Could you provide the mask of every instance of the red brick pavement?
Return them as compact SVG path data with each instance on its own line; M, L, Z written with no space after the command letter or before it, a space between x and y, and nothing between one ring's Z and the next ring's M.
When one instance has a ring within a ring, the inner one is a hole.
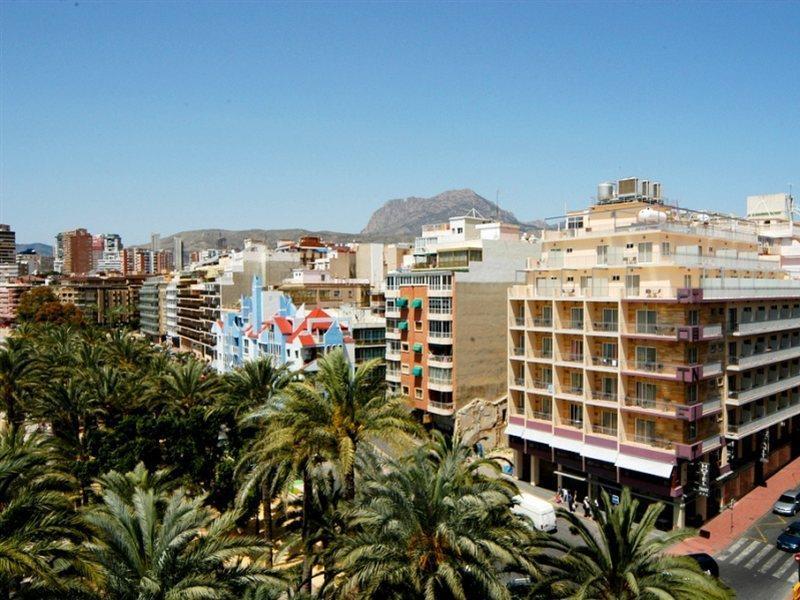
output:
M765 514L770 511L773 504L784 491L800 485L800 458L797 458L769 478L764 486L757 487L735 503L732 516L728 508L701 528L711 534L708 538L694 537L673 546L669 551L674 554L682 554L694 552L705 552L711 554L719 552L740 536Z

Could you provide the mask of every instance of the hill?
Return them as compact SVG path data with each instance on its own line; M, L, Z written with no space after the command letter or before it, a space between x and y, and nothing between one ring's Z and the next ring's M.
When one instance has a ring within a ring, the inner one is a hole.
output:
M31 243L27 244L16 244L16 252L19 253L31 249L35 250L37 254L44 256L53 256L53 248L51 245L40 243Z

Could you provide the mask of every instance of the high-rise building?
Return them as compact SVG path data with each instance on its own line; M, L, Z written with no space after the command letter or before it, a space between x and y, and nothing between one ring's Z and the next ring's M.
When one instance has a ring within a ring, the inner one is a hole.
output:
M102 272L122 272L122 254L123 246L121 238L118 234L110 233L94 235L93 247L95 271Z
M163 277L157 276L146 279L139 292L139 319L141 332L153 341L160 341L166 333L166 283Z
M150 248L151 252L155 253L160 250L160 233L152 233L151 236Z
M515 454L518 477L553 490L564 487L595 496L601 488L615 495L624 485L645 502L656 500L666 503L665 515L676 526L703 523L799 453L800 421L800 282L789 278L777 255L765 254L759 243L757 223L727 215L693 211L664 203L659 183L629 179L599 185L597 205L569 213L543 231L541 259L529 259L524 284L512 285L508 295L508 437Z
M475 398L495 399L506 395L506 372L503 366L507 348L504 337L497 334L506 328L505 298L508 286L515 281L517 271L523 269L528 258L539 256L539 244L533 240L523 239L518 226L490 221L473 211L465 216L451 218L447 223L424 226L408 266L389 273L386 285L386 377L390 391L407 396L422 419L444 429L453 429L455 412Z
M55 270L64 274L89 274L92 270L92 236L85 228L78 229L59 233L56 237L55 256Z
M174 247L173 250L173 255L174 269L179 272L184 270L184 245L183 241L179 236L175 236L173 240Z
M10 279L18 276L18 270L16 258L16 241L15 232L6 224L0 224L0 279Z

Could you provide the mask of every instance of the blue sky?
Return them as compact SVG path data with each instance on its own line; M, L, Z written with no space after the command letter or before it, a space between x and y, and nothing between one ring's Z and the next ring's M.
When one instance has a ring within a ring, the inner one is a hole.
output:
M51 241L56 231L78 226L121 233L128 243L144 243L152 230L165 234L192 228L304 227L359 231L372 211L387 199L469 187L492 200L499 188L501 204L526 221L586 205L599 181L632 175L663 181L665 194L690 207L742 212L746 194L800 190L800 3L379 3L95 3L0 2L0 220L13 224L20 241Z

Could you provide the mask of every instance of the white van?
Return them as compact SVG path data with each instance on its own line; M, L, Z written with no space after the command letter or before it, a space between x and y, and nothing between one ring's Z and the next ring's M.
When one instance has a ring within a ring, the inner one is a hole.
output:
M517 503L512 510L516 513L528 517L532 522L535 529L546 532L553 532L557 530L555 509L549 502L527 493L522 492L514 498Z

